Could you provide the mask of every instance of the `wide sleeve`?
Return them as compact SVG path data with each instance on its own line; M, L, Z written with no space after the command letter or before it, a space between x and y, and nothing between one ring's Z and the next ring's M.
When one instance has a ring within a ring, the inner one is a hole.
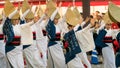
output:
M21 13L21 18L20 16L21 20L25 20L25 16L30 12L30 9L26 10L22 15Z
M55 17L58 12L58 7L53 13L50 18L51 20L52 21L53 21Z
M17 9L14 11L10 14L9 14L8 18L11 19L17 12L18 14L18 10Z
M31 28L32 27L28 24L30 23L26 23L19 26L21 26L21 31L20 29L21 33L21 44L24 45L28 45L33 44L33 36ZM29 38L29 39L28 40L28 38Z
M93 41L93 36L89 29L90 25L89 23L89 25L81 30L80 30L76 32L75 33L77 39L79 44L82 51L83 52L87 52L93 50L95 48L94 39ZM85 42L85 43L84 44L84 42Z
M37 23L41 23L46 15L44 13L39 20L38 19Z

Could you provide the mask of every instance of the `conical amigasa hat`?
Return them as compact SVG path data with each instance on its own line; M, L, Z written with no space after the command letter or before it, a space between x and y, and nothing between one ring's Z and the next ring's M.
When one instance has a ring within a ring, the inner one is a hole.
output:
M114 22L120 22L120 7L117 6L111 2L110 1L108 8L108 13L110 17L110 19Z
M69 8L68 8L65 15L66 19L66 22L71 25L74 26L76 26L79 22L79 20L74 12Z
M75 7L73 10L73 11L79 19L82 18L81 15L76 6Z
M40 17L43 15L43 11L40 5L35 8L37 8L36 15Z
M48 14L47 12L48 17L51 17L52 13L56 10L57 7L55 3L51 0L49 1L48 2L46 6L47 10L48 8ZM56 14L55 18L60 18L60 16L58 12L57 15Z
M8 0L5 1L4 10L5 14L8 18L9 14L11 14L14 10L15 12L15 8L13 4ZM20 13L16 13L11 19L18 19L20 15L18 14Z
M0 14L0 21L2 18L2 14Z
M19 19L20 18L20 14L18 13L17 13L10 19Z
M103 19L106 24L111 23L113 23L111 20L109 15L108 12L106 12L103 18Z
M14 5L8 0L5 1L4 9L5 15L8 17L10 13L12 13L15 9Z
M30 6L27 0L24 0L22 6L22 13L23 13L32 7ZM34 15L32 11L30 11L25 17L25 18L30 19L34 18Z

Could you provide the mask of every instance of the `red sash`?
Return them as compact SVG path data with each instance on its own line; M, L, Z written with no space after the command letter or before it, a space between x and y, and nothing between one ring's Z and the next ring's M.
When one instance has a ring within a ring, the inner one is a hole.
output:
M112 36L105 36L103 40L103 42L108 43L112 43L113 41Z
M13 40L10 44L10 45L19 46L20 45L21 37L22 36L14 36Z
M36 32L33 32L33 40L36 40Z
M44 36L48 35L46 34L48 33L44 30L42 30Z
M0 40L3 40L4 39L4 35L2 34L0 34Z

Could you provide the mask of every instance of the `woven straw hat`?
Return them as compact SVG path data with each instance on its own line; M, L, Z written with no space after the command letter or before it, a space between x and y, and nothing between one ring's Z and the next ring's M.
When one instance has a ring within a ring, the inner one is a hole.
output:
M80 20L81 16L81 15L76 6L75 7L73 10L73 11Z
M31 7L28 2L27 0L24 0L22 6L22 13L23 13L29 9L31 8ZM34 18L34 15L32 11L30 11L26 16L25 18L30 19Z
M120 7L117 6L111 2L110 1L108 8L108 14L110 18L113 22L120 22Z
M43 15L43 11L40 5L39 5L37 9L37 16L41 17Z
M106 12L103 18L103 19L106 24L113 23L111 20L109 15L108 12Z
M8 0L5 1L4 10L5 14L8 18L9 14L11 14L14 10L15 12L15 8L13 4ZM20 17L19 13L17 13L10 19L18 19Z
M0 13L0 21L2 19L2 15Z
M71 9L72 8L68 8L65 15L66 18L66 22L71 25L74 26L78 24L79 22L79 20L76 15Z
M48 17L51 17L52 14L56 9L57 8L55 3L51 0L49 1L48 2L46 6L48 10L48 14L47 12ZM60 14L58 12L56 16L54 17L58 19L60 18Z

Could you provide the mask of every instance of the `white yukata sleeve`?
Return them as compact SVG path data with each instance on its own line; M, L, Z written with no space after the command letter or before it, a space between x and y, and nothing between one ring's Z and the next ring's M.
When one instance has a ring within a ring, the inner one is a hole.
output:
M43 14L41 17L36 23L41 23L44 18L46 15L47 14Z
M18 14L18 10L17 9L11 13L8 17L10 20L17 12Z
M95 28L94 27L89 29L91 30L89 31L94 32Z
M67 28L66 20L65 22L65 17L64 17L60 19L58 25L59 23L59 25L62 31L63 30Z
M29 9L22 14L24 15L21 15L21 20L25 20L25 16L30 12L30 9Z
M81 30L78 31L82 31L89 30L91 26L91 24L88 24L86 27Z
M58 12L58 7L52 14L50 18L51 20L52 21L53 21L55 17Z
M2 18L3 18L2 23L3 25L6 19L5 15L3 15Z
M34 21L27 23L21 25L22 27L31 26L34 24Z
M21 28L25 28L29 26L32 26L34 24L33 20L32 22L23 24L22 23ZM25 20L25 16L30 12L30 9L26 10L23 14L24 15L21 15L20 19L21 17L21 20Z
M41 29L46 30L46 25L47 27L48 21L50 19L45 19L47 20L41 20L43 21L39 23L41 28Z
M100 26L99 30L104 29L105 25L105 23L104 23Z
M90 29L91 25L90 23L89 25L81 30L80 30L76 32L75 33L76 37L81 48L82 52L87 52L93 50L95 48L94 39L93 41L93 36L89 29ZM85 42L86 42L86 43L85 44Z
M101 24L101 25L98 29L98 34L100 30L104 29L105 25L105 23Z
M60 28L61 32L61 39L63 39L63 37L65 34L66 32L67 34L68 30L67 25L65 21L65 17L63 17L58 24Z
M86 22L84 20L81 24L82 29L83 27L84 26Z
M36 29L36 40L38 41L44 38L42 31L41 23L43 19L46 15L44 13L39 20L35 23Z
M80 25L81 24L77 24L73 29L74 31L78 31L77 30Z

